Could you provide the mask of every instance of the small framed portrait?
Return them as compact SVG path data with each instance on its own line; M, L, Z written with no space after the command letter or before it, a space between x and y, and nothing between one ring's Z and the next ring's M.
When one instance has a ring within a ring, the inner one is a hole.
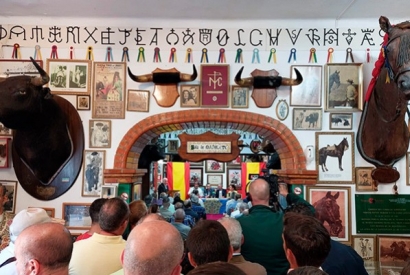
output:
M180 106L183 107L199 107L200 105L200 85L181 85L180 88Z
M77 110L90 110L90 96L81 95L77 95Z
M241 180L242 174L242 170L239 168L227 168L227 184L228 186L232 184L233 184L236 186L237 190L241 190L242 188L242 184Z
M91 225L91 219L89 213L89 208L91 204L92 203L63 203L62 208L62 216L65 221L65 226L69 229L88 229Z
M190 168L190 185L191 187L195 185L195 183L198 183L201 187L203 184L203 180L202 182L203 176L203 168L199 168L195 167L196 168Z
M10 138L0 138L0 168L9 168L10 156L9 158L10 146Z
M150 92L147 90L128 90L127 105L127 111L142 112L149 112L149 106Z
M211 184L209 185L214 186L222 185L223 183L223 175L207 175L207 184Z
M27 207L30 208L40 208L44 209L50 218L55 218L55 208L38 207Z
M321 106L321 100L322 78L322 66L314 65L305 65L307 66L299 65L291 65L291 77L292 79L296 78L296 74L294 69L296 69L302 74L303 78L303 82L300 84L295 86L291 86L290 101L290 106Z
M371 175L374 168L372 167L357 167L356 166L355 171L356 191L374 191L375 189L375 183Z
M334 130L352 130L353 122L353 114L351 113L330 113L329 124L329 129Z
M102 186L101 187L101 198L108 198L108 199L116 197L118 195L117 192L117 185L104 185Z
M4 210L8 212L15 213L16 201L17 185L17 181L4 180L0 180L0 184L6 188L6 193L7 199L4 203Z
M105 151L101 150L85 150L84 153L83 169L84 173L83 177L82 196L87 197L101 197L101 188L103 184L103 171L105 168Z
M387 236L377 235L378 251L378 260L381 266L397 266L404 267L409 256L408 253L408 247L410 247L410 237L406 236L407 237L401 236Z
M12 136L12 129L5 127L4 124L0 123L0 136Z
M282 121L286 119L289 113L289 106L285 99L280 99L276 106L276 114L278 119Z
M168 153L176 153L178 152L179 142L178 140L168 140L168 145L167 150L168 148Z
M223 162L219 162L214 160L206 160L205 172L208 173L224 173L225 171L224 163Z
M364 261L377 261L377 242L376 236L364 235L356 235L352 236L352 246L357 253L362 257Z
M293 130L321 130L322 128L322 109L318 108L294 108L293 111Z
M199 167L197 166L202 167L203 165L203 161L199 161L201 162L189 162L189 163L191 167L194 166Z
M232 86L231 101L231 107L234 108L248 108L249 106L249 88L247 87L243 87L235 85Z
M111 146L111 121L109 120L90 120L89 123L89 147L92 148L110 148Z

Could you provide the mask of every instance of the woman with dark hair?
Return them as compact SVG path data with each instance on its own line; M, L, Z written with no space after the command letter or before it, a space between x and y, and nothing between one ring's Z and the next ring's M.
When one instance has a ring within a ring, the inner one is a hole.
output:
M183 202L183 200L181 200L180 195L179 191L178 193L177 191L174 195L173 203L174 205L178 202L184 203Z

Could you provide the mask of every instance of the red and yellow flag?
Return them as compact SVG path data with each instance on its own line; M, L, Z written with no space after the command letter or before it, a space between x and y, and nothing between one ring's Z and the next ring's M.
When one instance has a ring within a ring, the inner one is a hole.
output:
M182 200L185 200L186 196L186 192L187 193L189 189L190 179L190 166L189 162L168 162L167 165L167 173L168 183L170 190L179 190L181 197Z
M259 175L263 175L262 169L266 168L266 163L264 162L242 162L241 165L241 171L242 169L241 177L241 181L242 185L241 192L242 198L245 198L247 190L246 189L247 184L252 180L249 179L249 175L254 175L258 174Z

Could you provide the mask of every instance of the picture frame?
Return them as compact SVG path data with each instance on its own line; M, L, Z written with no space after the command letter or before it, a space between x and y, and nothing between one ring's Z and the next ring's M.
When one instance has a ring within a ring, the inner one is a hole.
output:
M235 184L237 190L241 190L242 188L242 169L240 168L229 168L228 166L226 175L227 177L227 186L229 186L231 184Z
M397 266L404 267L406 260L408 257L407 252L407 248L410 247L410 237L406 236L393 236L377 235L378 254L377 256L381 266ZM403 250L403 246L406 248ZM403 256L404 251L405 253Z
M285 99L280 99L282 100L279 100L276 106L276 114L278 119L282 121L283 121L288 117L289 111L289 106Z
M44 209L50 218L55 218L55 208L39 207L27 207L30 208L40 208Z
M111 125L111 120L89 120L89 148L111 148L111 134L112 130Z
M7 138L0 138L0 168L9 168L10 164L10 155L9 157L10 149L10 138L6 137Z
M178 152L179 144L179 140L168 140L168 148L167 146L168 153L176 153Z
M230 87L229 82L229 65L225 64L202 64L201 67L200 86L201 84L201 106L208 107L229 107L229 91Z
M0 59L0 76L2 77L6 77L20 75L27 75L32 76L39 75L39 72L30 59ZM43 61L41 60L35 60L38 65L43 68Z
M193 166L198 166L203 167L203 161L199 161L201 162L189 162L191 168Z
M232 85L231 91L232 89L231 96L231 108L248 108L249 106L249 87L243 87L236 85Z
M48 86L53 94L74 95L90 95L91 87L92 65L92 60L57 59L46 59L46 70L50 77L50 82L49 80Z
M77 107L76 105L77 110L90 110L90 96L88 95L77 95Z
M330 234L331 238L342 243L350 245L351 243L351 195L350 197L351 187L320 186L312 186L306 185L306 200L315 207L316 212L316 216L323 224ZM333 212L333 215L329 216L328 211Z
M303 75L304 80L301 84L294 86L290 86L290 106L313 106L321 107L322 78L322 66L318 65L291 65L291 80L296 78L295 68Z
M322 109L318 108L293 108L293 112L292 125L293 130L321 130L322 128Z
M205 172L208 173L225 173L225 164L224 162L220 162L213 160L206 160L205 163Z
M371 236L372 235L353 235L352 238L352 247L362 258L365 262L368 261L377 261L377 239L375 235Z
M410 184L410 152L407 152L406 155L406 185L409 186Z
M135 90L130 89L128 90L127 105L127 111L138 112L149 112L150 92L147 90Z
M203 184L203 168L196 167L194 168L190 168L190 187L194 186L195 183L198 183L201 187Z
M103 171L105 168L105 150L84 150L83 171L83 176L82 197L101 197L101 187L103 184Z
M7 212L15 213L17 192L17 181L9 180L0 180L0 184L4 186L6 189L7 202L6 200L3 205L4 206L4 210Z
M330 113L329 116L329 129L332 130L352 130L353 128L353 114L351 113Z
M118 196L118 194L117 190L118 186L115 184L111 184L113 185L105 185L101 186L101 198L105 198L109 199Z
M12 136L12 129L5 127L4 124L0 123L0 136Z
M121 119L125 119L125 104L126 78L127 80L126 69L127 66L125 62L94 62L93 73L93 84L92 107L92 118Z
M353 132L315 132L316 160L316 166L318 170L318 183L344 183L351 184L355 183L355 175L353 167L355 167L354 163L355 141ZM341 155L339 163L339 154Z
M92 203L74 203L66 202L62 204L62 217L65 221L65 227L68 229L87 229L91 227L91 219L89 213L89 208Z
M363 106L363 63L329 63L325 65L325 111L348 112L358 112L362 110Z
M211 186L215 186L222 185L223 183L223 175L207 175L207 183L205 184L210 184Z
M199 107L201 102L200 97L201 99L200 89L200 85L181 85L180 88L180 107Z
M375 182L371 176L372 172L375 168L373 167L355 167L355 175L356 191L374 191L375 189Z

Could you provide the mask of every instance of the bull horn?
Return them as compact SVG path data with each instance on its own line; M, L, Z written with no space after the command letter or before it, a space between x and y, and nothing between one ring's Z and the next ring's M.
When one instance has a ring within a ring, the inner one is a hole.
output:
M128 74L131 79L136 82L152 82L153 78L153 76L152 74L148 74L139 76L133 75L129 67L128 68Z
M294 70L296 74L297 78L296 79L282 78L282 80L281 85L286 86L291 86L298 85L303 82L303 78L300 72L295 68L294 69Z
M250 87L253 86L253 79L252 77L248 78L241 79L241 75L244 68L242 65L242 67L238 72L235 77L235 78L234 82L240 86L246 87Z
M40 74L40 76L38 77L32 77L31 79L31 83L35 86L42 86L47 83L48 83L50 79L49 76L41 67L31 56L30 59Z
M180 77L181 81L186 82L195 80L197 76L197 71L195 65L193 65L193 73L192 75L186 74L182 74L181 72Z

